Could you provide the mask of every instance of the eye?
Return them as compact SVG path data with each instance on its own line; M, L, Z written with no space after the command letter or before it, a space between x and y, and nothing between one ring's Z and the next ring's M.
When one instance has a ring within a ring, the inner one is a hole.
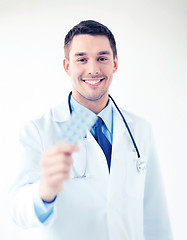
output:
M108 59L104 57L100 57L99 56L98 61L104 62L102 61L107 61Z
M85 58L81 58L76 61L82 63L88 62L87 61L87 59Z

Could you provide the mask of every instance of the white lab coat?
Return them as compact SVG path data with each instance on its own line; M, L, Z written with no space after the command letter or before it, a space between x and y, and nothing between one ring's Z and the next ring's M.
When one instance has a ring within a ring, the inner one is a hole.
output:
M41 227L41 239L50 240L147 240L172 240L165 197L161 175L154 144L151 127L146 121L132 114L122 110L123 113L138 146L140 153L147 162L147 170L143 173L139 173L136 168L137 154L134 148L126 128L116 108L114 106L114 117L113 140L111 164L111 171L109 175L106 159L101 149L89 131L87 134L87 138L82 140L79 145L80 151L73 154L74 167L82 175L87 164L86 178L73 178L75 174L71 170L71 178L65 182L63 190L57 197L52 215L43 223L39 221L35 213L33 203L33 195L34 191L39 191L40 178L39 163L41 153L50 147L61 142L61 131L63 123L68 120L70 116L68 104L66 103L53 108L46 114L34 121L29 122L22 131L20 137L20 141L22 146L21 165L21 172L11 192L10 211L15 222L19 225L26 228L37 226Z

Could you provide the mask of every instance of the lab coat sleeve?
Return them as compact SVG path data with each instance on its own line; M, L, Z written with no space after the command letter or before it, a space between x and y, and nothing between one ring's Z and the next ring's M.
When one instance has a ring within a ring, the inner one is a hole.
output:
M10 190L9 199L9 204L10 214L14 222L18 225L24 228L34 227L39 226L46 225L51 223L55 217L56 213L56 207L54 203L54 208L52 213L43 224L40 222L35 211L34 202L34 195L39 188L40 182L40 175L39 162L41 154L43 150L42 141L40 137L38 129L36 123L30 121L20 133L20 163L18 176Z
M173 240L170 224L168 210L166 200L165 192L162 179L162 176L155 147L152 130L150 126L150 130L148 136L148 141L149 145L147 155L147 171L145 183L144 202L144 230L145 240Z

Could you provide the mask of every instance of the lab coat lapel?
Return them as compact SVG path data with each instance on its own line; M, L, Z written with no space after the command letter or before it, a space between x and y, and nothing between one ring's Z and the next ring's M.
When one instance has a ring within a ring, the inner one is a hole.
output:
M89 164L88 168L90 172L91 175L99 177L103 177L103 176L107 178L109 177L108 167L106 159L104 154L101 148L91 133L88 130L87 135L87 147L89 155L88 156L88 160Z
M64 102L66 103L62 103L54 107L51 112L53 121L58 122L63 122L67 121L70 117L70 112L68 102Z
M116 109L114 109L113 116L113 143L112 150L111 167L108 193L110 197L119 195L117 193L123 192L122 191L121 187L124 187L124 184L125 180L128 161L128 159L131 155L132 149L132 144L127 130L123 121L121 117ZM128 123L132 122L131 121L131 119L127 116L123 115Z

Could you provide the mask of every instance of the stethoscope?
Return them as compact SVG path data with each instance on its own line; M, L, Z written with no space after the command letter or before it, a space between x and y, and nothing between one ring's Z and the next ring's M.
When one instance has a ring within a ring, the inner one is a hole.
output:
M139 173L143 173L146 169L147 168L146 164L147 165L145 160L143 160L141 156L136 143L133 136L127 123L123 115L113 98L109 95L109 97L112 101L117 110L122 118L123 121L128 132L134 147L137 154L137 159L136 166L137 170ZM84 173L81 175L80 176L72 165L73 169L73 170L76 176L75 178L82 178L86 177L86 171L87 165L86 165ZM70 92L68 98L68 104L69 106L70 114L72 114L72 110L70 100L71 100L72 92Z

